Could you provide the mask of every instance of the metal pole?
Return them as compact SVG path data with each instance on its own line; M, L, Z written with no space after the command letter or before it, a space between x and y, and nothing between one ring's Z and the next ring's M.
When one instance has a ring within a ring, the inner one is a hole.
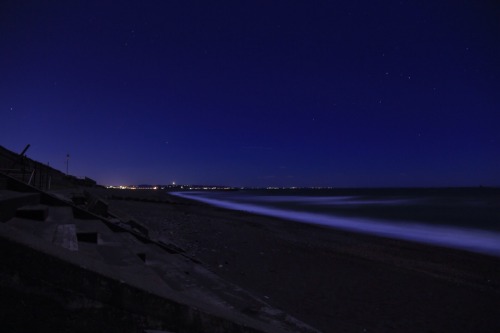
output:
M28 184L29 185L31 185L31 182L35 174L35 170L34 168L29 179ZM33 185L36 187L36 184Z
M29 148L30 146L30 144L27 144L27 145L21 153L20 156L23 156Z
M37 163L38 169L38 180L39 188L42 189L43 189L43 185L42 181L43 181L42 177L43 177L42 169L42 165L41 163Z
M69 160L70 156L68 152L67 156L66 165L66 174L69 175Z
M50 162L47 162L47 165L45 169L46 170L45 181L45 188L48 190L50 190Z
M23 162L22 171L23 172L22 177L24 183L24 156L27 150L29 149L30 145L31 144L27 144L25 148L23 150L15 160L10 168L11 169L13 169L16 164L20 161L22 161ZM6 172L8 173L7 174L11 171L10 170Z

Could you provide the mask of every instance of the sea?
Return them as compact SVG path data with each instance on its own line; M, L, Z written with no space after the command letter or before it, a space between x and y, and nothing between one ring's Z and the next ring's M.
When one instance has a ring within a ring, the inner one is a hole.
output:
M460 249L500 257L500 188L431 188L401 189L246 189L227 191L190 191L174 192L170 194L228 209L242 211L284 219L294 223L305 223L318 225L360 233L370 234Z

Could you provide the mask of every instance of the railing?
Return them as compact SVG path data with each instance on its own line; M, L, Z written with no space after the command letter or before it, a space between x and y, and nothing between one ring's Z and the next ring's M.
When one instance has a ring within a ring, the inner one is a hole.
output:
M51 182L51 176L49 172L43 172L43 168L35 168L31 169L0 169L0 172L4 173L12 177L29 185L33 186L42 190L50 190Z
M10 168L0 168L0 172L4 173L25 183L43 190L50 190L51 184L51 180L50 167L44 165L38 162L36 162L24 156L24 154L29 147L29 144L20 155L8 156L3 156L3 162L4 166L10 165Z

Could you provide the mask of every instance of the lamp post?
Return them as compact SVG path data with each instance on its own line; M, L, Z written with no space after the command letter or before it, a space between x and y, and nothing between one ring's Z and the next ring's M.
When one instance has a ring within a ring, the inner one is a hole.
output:
M66 174L69 175L69 160L70 156L68 152L66 160Z

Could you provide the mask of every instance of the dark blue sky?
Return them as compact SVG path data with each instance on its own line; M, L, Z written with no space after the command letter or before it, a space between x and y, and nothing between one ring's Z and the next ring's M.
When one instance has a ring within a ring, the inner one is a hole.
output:
M57 1L12 1L0 3L0 144L18 153L30 142L29 156L65 171L65 156L70 153L70 174L88 176L103 184L176 183L213 183L240 186L500 186L500 10L494 1L319 1Z

